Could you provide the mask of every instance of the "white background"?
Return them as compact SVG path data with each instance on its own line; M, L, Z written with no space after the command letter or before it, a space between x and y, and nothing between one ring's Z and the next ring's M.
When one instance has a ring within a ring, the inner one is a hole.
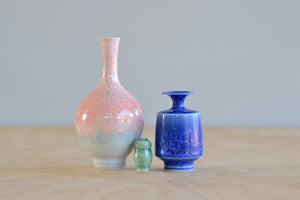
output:
M172 90L192 90L196 93L186 99L187 107L201 112L204 126L291 127L300 127L300 1L294 0L269 1L265 0L237 1L230 0L222 1L165 1L161 0L143 1L82 1L66 0L36 1L28 0L24 1L0 0L0 125L74 125L75 112L81 100L96 87L100 80L101 70L101 61L100 36L121 36L119 56L119 77L122 85L137 98L143 107L146 125L154 126L157 112L171 106L169 97L162 95L161 91Z

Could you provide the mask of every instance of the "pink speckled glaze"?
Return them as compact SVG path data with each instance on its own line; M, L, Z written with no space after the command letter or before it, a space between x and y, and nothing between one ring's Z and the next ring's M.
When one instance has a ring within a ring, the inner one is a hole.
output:
M124 159L132 150L132 145L135 139L140 138L142 131L144 122L142 108L136 99L127 91L123 88L119 81L117 69L118 67L118 50L120 38L100 38L102 53L102 77L98 86L87 96L84 99L79 106L76 115L76 129L79 137L88 148L90 148L93 154L95 167L114 168L118 168L119 165L115 166L112 164L107 165L103 163L99 166L95 166L95 159L103 160L104 159L109 160L109 158L118 159ZM115 153L110 153L111 150Z

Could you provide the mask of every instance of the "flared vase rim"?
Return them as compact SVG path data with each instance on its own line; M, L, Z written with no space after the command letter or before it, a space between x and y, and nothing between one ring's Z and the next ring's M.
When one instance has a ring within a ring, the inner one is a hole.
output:
M99 37L100 40L107 39L120 39L120 37Z
M192 91L166 91L161 93L167 95L173 95L171 96L176 95L190 95L195 93Z

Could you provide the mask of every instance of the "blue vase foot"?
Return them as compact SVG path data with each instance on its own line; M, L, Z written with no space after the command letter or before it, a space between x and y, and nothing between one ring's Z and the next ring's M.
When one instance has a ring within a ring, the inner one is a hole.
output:
M188 162L172 161L165 161L165 165L164 168L165 170L174 171L186 171L193 170L194 168L194 162Z

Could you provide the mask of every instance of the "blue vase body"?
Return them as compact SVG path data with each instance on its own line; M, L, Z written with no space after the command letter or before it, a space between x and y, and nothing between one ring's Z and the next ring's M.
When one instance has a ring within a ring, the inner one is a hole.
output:
M162 93L168 95L172 98L173 102L173 107L167 110L157 113L156 130L155 143L156 149L155 153L157 157L164 161L166 171L167 170L192 170L194 167L194 161L202 156L203 152L202 137L202 132L200 114L199 112L195 111L185 108L184 103L185 97L190 94L193 94L193 92L185 91L171 91Z

